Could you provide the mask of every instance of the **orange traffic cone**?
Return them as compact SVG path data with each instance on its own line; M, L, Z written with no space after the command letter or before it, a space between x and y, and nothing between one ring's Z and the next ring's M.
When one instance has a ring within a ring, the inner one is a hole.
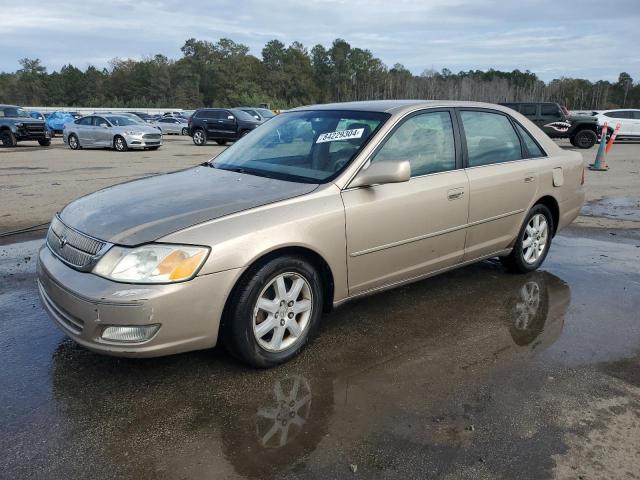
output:
M606 140L606 132L608 132L608 125L606 121L602 126L600 144L596 156L595 163L589 164L588 169L595 171L606 171L610 168L606 164L605 158L606 154L605 150Z

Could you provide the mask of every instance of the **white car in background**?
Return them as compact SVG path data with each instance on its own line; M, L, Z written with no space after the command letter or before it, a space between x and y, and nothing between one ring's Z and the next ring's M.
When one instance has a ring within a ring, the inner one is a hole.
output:
M617 109L615 110L610 110L600 111L596 116L599 126L603 126L605 122L607 122L609 132L612 133L618 123L620 124L620 130L618 131L617 138L640 139L640 109Z
M188 135L188 124L187 120L179 117L164 117L157 120L154 125L158 127L163 134L169 134Z

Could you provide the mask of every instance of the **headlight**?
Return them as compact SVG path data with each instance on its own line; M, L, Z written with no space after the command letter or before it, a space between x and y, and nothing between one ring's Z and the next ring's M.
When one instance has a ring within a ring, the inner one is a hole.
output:
M24 124L22 122L18 122L14 124L16 125L14 126L19 127L23 127Z
M202 247L162 244L150 244L135 248L113 247L98 262L93 270L94 274L116 281L134 283L169 283L187 280L194 277L206 259L209 252L208 248Z

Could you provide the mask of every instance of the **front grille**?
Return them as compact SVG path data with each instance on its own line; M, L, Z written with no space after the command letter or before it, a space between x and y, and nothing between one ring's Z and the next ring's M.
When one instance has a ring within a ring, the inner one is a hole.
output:
M44 124L40 123L24 123L23 129L24 128L30 135L44 134L45 129Z
M143 139L147 140L158 140L161 138L161 134L157 134L153 133L155 134L145 134L143 135Z
M97 254L105 247L106 243L88 236L68 227L62 223L56 215L52 221L47 234L47 244L49 249L57 256L69 264L81 270L90 268L96 259Z

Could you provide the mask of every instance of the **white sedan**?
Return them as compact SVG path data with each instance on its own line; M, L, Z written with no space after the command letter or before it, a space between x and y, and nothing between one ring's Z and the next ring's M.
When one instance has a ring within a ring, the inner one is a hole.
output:
M169 134L188 135L188 124L186 120L180 118L172 117L163 117L158 120L155 125L161 130L163 134Z

